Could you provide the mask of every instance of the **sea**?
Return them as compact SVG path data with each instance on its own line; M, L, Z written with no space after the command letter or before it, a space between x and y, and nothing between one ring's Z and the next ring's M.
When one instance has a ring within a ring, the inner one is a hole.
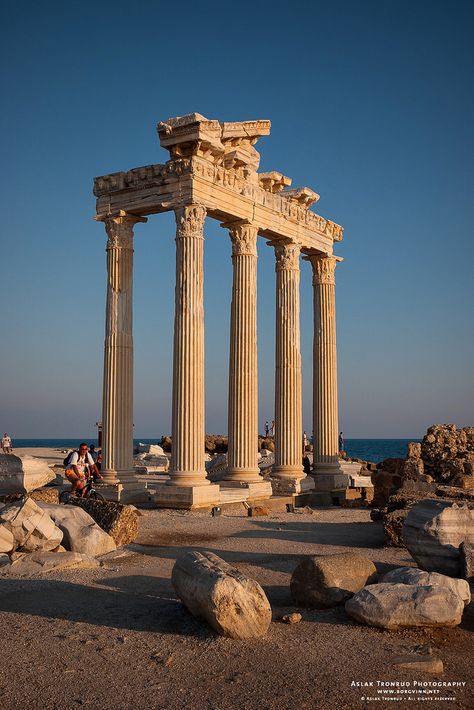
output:
M407 451L407 446L409 442L419 442L421 439L414 438L412 439L345 439L344 448L348 456L352 458L357 458L376 463L388 458L405 458ZM84 439L66 438L60 439L13 439L13 447L21 448L25 447L66 449L77 448ZM143 438L134 440L135 445L141 442L147 444L159 444L162 439L153 439ZM97 445L97 439L88 439L86 443Z

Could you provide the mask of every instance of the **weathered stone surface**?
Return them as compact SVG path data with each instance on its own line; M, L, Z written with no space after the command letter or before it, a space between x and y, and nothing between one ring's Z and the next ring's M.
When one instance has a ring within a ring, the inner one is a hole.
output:
M10 565L10 558L8 554L4 553L0 553L0 567L2 567L6 565Z
M138 513L135 507L115 502L86 499L71 496L68 504L77 506L85 510L101 528L113 538L117 546L120 546L132 542L136 539L138 532Z
M98 556L116 549L116 545L112 537L99 527L86 511L74 505L58 505L42 502L38 503L43 510L47 512L64 534L62 543L66 550L83 553L92 556Z
M53 571L75 569L91 569L99 566L99 562L92 557L88 555L75 552L64 552L60 554L49 551L39 551L29 554L25 554L21 556L9 565L0 569L0 575L23 576L29 576L47 573Z
M48 513L39 507L36 502L29 498L24 501L18 502L0 509L0 524L11 532L14 538L14 544L13 549L28 552L39 550L52 550L62 542L63 534L51 518Z
M14 454L0 454L0 494L5 495L16 494L18 493L23 494L44 486L55 478L56 475L44 460L26 455L18 456Z
M15 543L15 539L11 531L3 525L0 524L0 553L7 553L13 550Z
M402 537L402 532L403 526L409 511L409 507L388 512L383 515L384 537L384 541L386 545L398 547L404 547L404 543Z
M246 577L212 552L187 552L177 559L172 572L172 584L179 598L193 615L205 619L219 634L233 638L243 639L265 636L271 621L271 607L265 594L258 583Z
M431 656L408 655L404 656L399 656L392 659L392 664L397 667L414 671L415 672L423 672L435 674L441 674L444 669L442 660L437 657Z
M474 510L469 508L467 504L461 505L448 501L426 499L418 503L410 510L403 527L402 537L405 545L413 558L422 569L460 578L460 563L459 546L464 540L470 544L474 544Z
M306 607L317 608L330 608L343 603L366 585L375 582L377 577L375 565L368 558L356 553L342 553L338 554L310 557L305 558L296 568L293 573L290 584L292 597L296 603Z
M354 619L362 623L390 630L396 630L402 628L433 626L442 626L453 627L460 623L464 607L464 603L458 594L445 586L427 586L386 583L379 583L367 587L358 592L346 602L345 608L347 613Z
M474 546L466 542L462 542L459 547L460 561L460 570L462 578L470 582L474 582Z
M469 465L474 459L474 428L468 427L459 430L453 425L434 425L429 428L421 444L421 450L426 472L433 476L436 481L453 483L464 475L468 476L473 474Z
M435 585L446 586L459 595L465 605L469 604L471 600L471 595L468 582L464 579L458 579L434 572L428 572L417 568L407 567L399 567L385 574L381 581L386 582L417 585L427 586L428 585L434 586Z

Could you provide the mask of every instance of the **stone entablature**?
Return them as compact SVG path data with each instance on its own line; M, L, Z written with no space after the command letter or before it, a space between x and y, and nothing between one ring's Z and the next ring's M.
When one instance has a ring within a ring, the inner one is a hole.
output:
M343 230L341 226L309 210L320 197L309 188L285 189L291 185L291 179L277 172L257 173L260 157L253 145L260 135L269 135L270 121L254 121L238 123L221 123L205 119L197 114L188 116L158 124L161 145L170 151L171 159L166 163L140 167L94 178L94 193L97 198L97 215L102 216L122 210L134 214L147 215L176 209L184 204L195 203L203 204L209 216L226 222L237 219L251 219L258 227L260 235L272 238L298 239L303 249L315 249L331 255L334 241L342 240Z

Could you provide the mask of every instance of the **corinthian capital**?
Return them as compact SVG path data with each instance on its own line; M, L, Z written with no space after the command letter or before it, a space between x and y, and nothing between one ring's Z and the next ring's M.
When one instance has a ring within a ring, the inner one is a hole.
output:
M199 204L190 204L175 210L175 214L177 227L177 237L188 237L203 238L204 223L206 215L206 211L205 207Z
M257 255L257 237L258 227L255 225L245 221L240 221L225 225L228 228L232 244L232 256L243 255Z
M300 248L299 244L289 243L274 244L276 262L275 263L275 271L290 270L299 270L299 264Z
M138 222L147 222L146 218L128 213L123 211L118 212L118 213L106 216L100 219L105 223L106 232L108 237L106 250L117 248L133 250L133 231L134 225Z
M309 255L309 259L312 265L313 271L313 285L320 284L335 284L335 268L337 263L340 259L338 257L322 255Z

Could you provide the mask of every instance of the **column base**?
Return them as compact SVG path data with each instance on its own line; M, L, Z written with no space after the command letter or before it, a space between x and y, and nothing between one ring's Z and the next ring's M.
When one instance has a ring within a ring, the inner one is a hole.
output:
M339 462L333 463L316 463L312 473L315 484L315 491L330 491L336 488L347 488L350 484L350 475L344 471L343 467Z
M271 482L273 495L279 496L299 494L309 492L315 488L315 482L312 476L298 477L273 477L272 475Z
M135 476L135 471L124 470L114 471L104 471L102 474L104 480L96 483L95 486L100 494L107 500L124 503L133 503L139 501L145 489L145 485Z
M190 486L180 485L173 485L172 481L158 486L153 496L153 500L158 507L177 509L184 509L191 510L218 506L220 502L220 486L215 484Z
M260 482L262 479L258 466L256 469L232 468L228 468L225 474L225 481L247 484Z
M220 484L221 489L239 489L248 494L246 498L248 502L260 500L268 500L272 495L272 486L271 481L260 478L260 481L252 481L248 482L235 480L221 480L219 486Z

